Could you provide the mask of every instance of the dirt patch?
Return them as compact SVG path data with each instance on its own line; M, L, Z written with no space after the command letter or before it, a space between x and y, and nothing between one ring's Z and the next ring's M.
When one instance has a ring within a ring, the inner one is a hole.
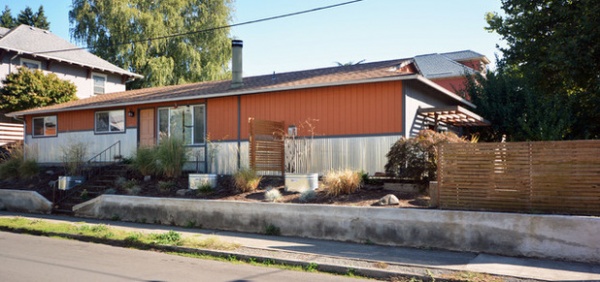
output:
M352 206L374 206L383 197L389 194L395 195L399 200L399 205L387 206L392 207L427 208L429 197L419 193L411 193L385 190L383 182L378 180L370 181L355 192L345 195L331 196L326 193L326 188L321 185L315 192L314 196L308 200L301 199L301 193L285 192L284 180L282 177L264 176L257 191L241 193L235 188L231 176L223 175L217 176L218 184L216 189L209 191L190 190L182 191L188 188L188 178L186 173L181 177L173 179L153 178L148 181L144 181L144 177L133 171L127 170L121 179L116 181L107 187L104 192L113 194L152 197L164 197L198 199L242 201L251 202L265 202L265 194L270 188L279 190L281 197L275 202L284 203L302 204L307 203ZM12 189L36 191L45 197L52 201L53 189L52 185L64 171L61 167L43 168L38 176L28 180L0 180L0 189ZM93 191L93 189L84 185L76 189L82 190ZM95 179L88 179L87 184L91 183ZM80 192L74 194L79 195Z

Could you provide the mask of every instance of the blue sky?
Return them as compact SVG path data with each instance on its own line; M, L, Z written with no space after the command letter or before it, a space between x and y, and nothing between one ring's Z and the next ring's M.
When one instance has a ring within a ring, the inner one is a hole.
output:
M291 17L232 28L230 36L244 40L244 76L335 66L337 62L344 63L362 61L369 62L410 57L421 54L448 52L469 49L484 54L493 62L498 51L495 44L503 45L498 35L485 31L485 13L490 11L501 12L501 0L362 0L364 1L339 7ZM349 0L235 0L231 23L243 22L345 2ZM71 4L71 0L33 0L11 1L1 0L0 5L1 10L6 4L10 7L14 17L28 5L36 12L39 5L43 5L53 33L70 41L68 14Z

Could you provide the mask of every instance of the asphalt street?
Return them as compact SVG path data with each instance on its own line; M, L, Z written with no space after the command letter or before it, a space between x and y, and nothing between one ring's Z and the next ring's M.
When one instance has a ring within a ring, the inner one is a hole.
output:
M149 251L144 251L76 241L12 233L0 232L0 281L11 281L15 282L24 281L124 281L230 281L234 282L249 281L284 281L288 282L303 281L365 281L348 277L325 274L283 270L274 268L224 262L185 257Z

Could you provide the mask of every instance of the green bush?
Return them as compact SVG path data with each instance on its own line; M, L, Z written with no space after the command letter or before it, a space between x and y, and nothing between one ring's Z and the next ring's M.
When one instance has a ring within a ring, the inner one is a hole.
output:
M248 192L256 190L262 178L262 177L257 175L256 171L249 169L242 169L234 174L234 178L235 186L242 192Z
M362 179L361 178L361 173L346 169L342 171L332 171L327 173L323 179L323 183L326 187L326 193L331 196L336 196L342 194L349 194L354 192L360 188Z
M184 144L183 140L175 138L163 138L160 142L156 149L156 158L158 165L158 171L164 176L168 178L175 178L181 176L182 171L187 159L188 148Z
M131 167L138 171L145 176L152 175L156 174L158 170L156 154L156 149L152 147L141 147L136 150L135 156L131 160Z
M37 162L34 158L29 158L25 159L23 148L18 147L11 150L8 155L9 157L7 160L0 164L0 179L16 179L20 178L25 179L30 179L38 175L39 171L39 167Z
M437 168L437 146L444 143L464 143L468 142L451 132L437 133L431 130L422 130L416 137L410 138L403 137L394 144L386 156L388 159L385 169L387 173L396 177L419 181L426 177L429 179L435 179Z

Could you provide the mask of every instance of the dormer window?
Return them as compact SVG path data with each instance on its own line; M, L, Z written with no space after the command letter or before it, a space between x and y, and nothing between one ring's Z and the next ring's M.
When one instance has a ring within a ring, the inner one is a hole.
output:
M92 73L93 87L94 95L98 95L105 94L105 89L107 78L107 76L103 74L96 73Z
M41 62L39 61L22 58L20 60L20 65L27 68L32 70L41 69Z

